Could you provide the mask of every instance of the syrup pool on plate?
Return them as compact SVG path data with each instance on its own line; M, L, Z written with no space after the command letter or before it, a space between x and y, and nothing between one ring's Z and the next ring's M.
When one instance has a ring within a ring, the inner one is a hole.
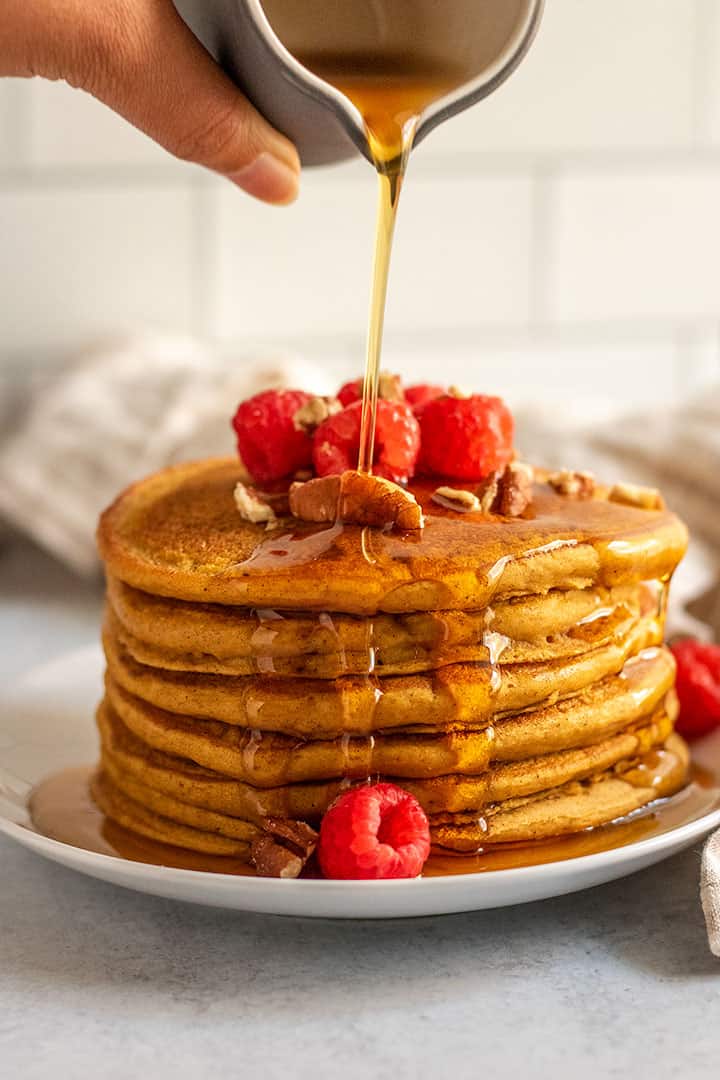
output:
M476 873L540 865L594 854L664 834L717 809L720 804L720 774L694 765L688 786L675 796L651 805L620 821L574 835L529 843L499 844L487 850L467 855L454 855L434 849L423 870L426 877ZM254 868L239 859L202 854L147 839L107 820L91 799L89 785L94 767L76 767L55 774L39 784L31 794L30 809L36 831L55 840L89 851L153 865L243 876L255 876ZM318 876L311 866L303 876Z

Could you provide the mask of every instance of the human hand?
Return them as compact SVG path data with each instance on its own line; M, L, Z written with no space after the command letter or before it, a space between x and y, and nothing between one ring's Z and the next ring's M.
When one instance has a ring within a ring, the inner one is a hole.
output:
M300 162L293 144L269 125L209 55L178 15L171 0L2 0L2 30L0 34L0 76L41 76L84 88L179 158L202 165L225 176L248 193L269 203L288 204L297 196Z

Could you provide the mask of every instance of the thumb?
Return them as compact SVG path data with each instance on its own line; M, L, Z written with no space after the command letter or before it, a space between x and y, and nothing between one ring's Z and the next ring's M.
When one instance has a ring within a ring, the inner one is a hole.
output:
M293 201L298 193L300 160L292 143L272 128L213 60L179 16L170 0L126 0L118 5L110 4L110 11L123 9L123 18L109 20L107 5L98 5L101 24L79 48L80 84L180 159L197 163L225 176L253 196L270 203L283 204ZM109 35L104 29L111 23Z

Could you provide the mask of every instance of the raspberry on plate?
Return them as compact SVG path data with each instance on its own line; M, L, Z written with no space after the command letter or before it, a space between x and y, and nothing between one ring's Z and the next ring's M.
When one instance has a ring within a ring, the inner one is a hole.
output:
M447 395L428 401L421 410L419 417L422 440L422 465L424 470L441 476L464 481L479 481L511 462L513 453L514 420L501 398L476 394L464 398Z
M329 808L322 820L317 851L320 866L325 877L336 879L382 879L415 877L420 874L430 851L430 833L427 817L414 796L390 782L356 787L342 794Z
M671 646L677 665L676 688L680 703L680 713L676 728L679 733L688 739L698 738L720 727L720 645L707 644L693 639L683 639Z
M415 413L418 416L426 404L430 401L445 395L448 391L444 388L439 386L427 384L419 384L405 389L405 397Z
M312 437L294 419L299 410L311 400L312 395L298 390L270 390L257 394L240 404L231 423L236 433L238 450L244 464L257 483L269 483L292 475L298 470L308 468L312 462Z
M380 399L377 404L377 416L373 472L378 476L400 484L406 483L414 474L420 443L420 427L407 403ZM357 468L359 451L362 403L358 400L336 414L327 418L314 432L313 463L318 476L332 475Z

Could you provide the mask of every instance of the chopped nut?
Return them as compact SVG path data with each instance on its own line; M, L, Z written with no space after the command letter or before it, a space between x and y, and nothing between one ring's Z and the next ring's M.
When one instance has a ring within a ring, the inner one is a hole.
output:
M466 399L469 395L465 392L456 386L453 385L448 388L448 396L453 397L459 399Z
M503 469L491 474L477 490L482 513L493 513L505 516L520 516L532 501L532 486L535 474L531 465L513 460Z
M507 465L505 469L498 478L498 489L494 508L495 512L505 516L520 516L532 501L532 488L534 477L534 471L532 466L521 462L513 461Z
M592 496L595 490L595 476L590 472L576 471L563 469L548 476L548 484L561 495L580 498L587 498Z
M478 494L481 511L486 514L492 513L496 503L498 493L500 472L495 472L484 480L478 489Z
M238 481L233 493L236 506L242 518L247 521L254 523L266 523L270 525L275 524L277 518L273 507L259 495L256 490Z
M423 521L420 507L412 494L388 480L349 469L341 474L316 478L303 484L295 483L290 487L289 498L290 512L299 519L312 522L342 522L379 527L392 525L402 530L422 529Z
M304 864L301 858L287 848L277 843L269 836L262 836L254 841L251 847L251 860L255 866L259 876L281 878L296 878L300 875Z
M378 390L378 398L391 401L404 401L405 397L400 376L382 370L379 375Z
M665 504L661 494L657 489L624 483L618 483L613 486L608 497L610 501L648 510L659 510L664 508Z
M303 820L268 817L264 822L264 827L278 842L287 844L302 857L307 860L313 852L318 841L318 833Z
M318 833L303 821L287 819L267 818L263 822L264 834L254 841L251 848L251 858L260 877L297 878L315 849L318 837Z
M432 495L431 500L448 509L464 513L478 511L482 508L478 496L469 491L462 489L456 489L446 486L440 486Z
M315 396L306 402L293 416L293 424L296 430L311 434L326 419L342 410L342 405L336 398Z

